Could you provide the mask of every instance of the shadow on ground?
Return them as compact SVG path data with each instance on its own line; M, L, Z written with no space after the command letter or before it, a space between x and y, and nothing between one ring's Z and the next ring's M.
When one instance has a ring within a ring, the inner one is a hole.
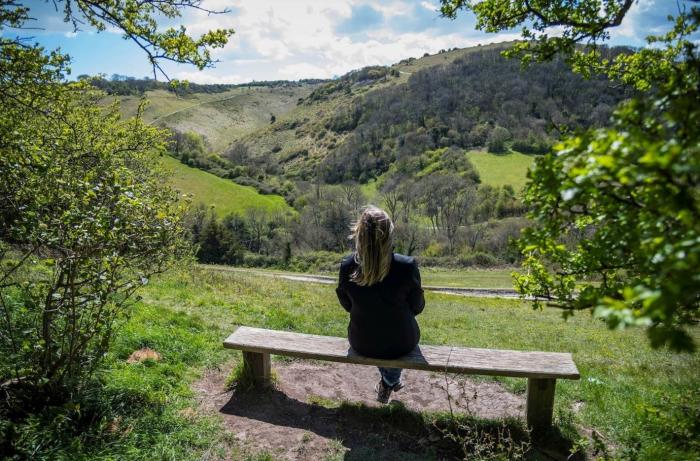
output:
M203 407L209 412L217 412L223 416L225 426L241 444L252 452L267 452L277 459L308 460L393 460L464 459L466 450L471 459L512 459L527 446L529 440L517 411L495 419L473 416L450 418L445 396L440 402L440 389L432 388L432 392L417 404L414 394L401 392L396 394L389 405L379 405L370 398L375 373L367 367L350 366L346 368L305 362L296 362L277 366L279 381L277 388L264 391L224 391L225 372L207 374L196 386ZM530 460L567 460L572 444L556 431L540 438L524 458ZM360 395L353 395L353 389L344 389L344 399L336 399L336 387L318 389L319 375L330 374L337 377L321 381L328 386L338 378L346 385L355 381L364 384ZM421 381L441 378L428 374L406 376L407 387L421 388ZM507 391L493 389L498 383L487 383L492 394ZM487 457L497 452L503 455L498 458ZM473 383L473 388L478 390L482 383ZM510 399L519 400L520 396L510 394ZM484 398L475 408L486 405ZM493 407L500 408L497 401Z

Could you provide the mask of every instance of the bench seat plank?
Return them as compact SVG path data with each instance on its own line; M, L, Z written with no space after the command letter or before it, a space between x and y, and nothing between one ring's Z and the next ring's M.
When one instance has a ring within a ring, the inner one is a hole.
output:
M483 349L442 346L420 345L410 353L400 358L389 360L377 359L361 356L350 347L347 338L342 338L263 329L241 326L224 341L224 347L238 350L348 363L469 374L535 378L548 378L579 379L579 372L569 353L539 352Z

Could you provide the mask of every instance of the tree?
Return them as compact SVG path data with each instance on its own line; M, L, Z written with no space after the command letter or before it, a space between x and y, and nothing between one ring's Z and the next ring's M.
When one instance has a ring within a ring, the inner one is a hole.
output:
M366 203L366 198L362 190L359 185L353 182L347 182L341 185L343 204L345 210L353 215L358 215L361 209Z
M633 325L646 326L652 347L667 345L675 350L693 350L695 346L685 327L697 320L700 300L700 134L700 60L697 43L691 39L700 21L700 9L697 5L681 11L667 34L647 37L653 46L607 58L599 43L608 38L608 29L620 24L634 2L630 0L599 2L571 2L564 0L479 1L442 0L442 12L453 18L461 7L469 8L477 14L477 27L492 33L529 23L523 30L525 40L507 52L526 62L549 59L562 52L573 68L587 76L599 71L637 89L640 93L616 109L610 127L585 131L563 140L548 154L539 159L530 174L525 198L536 226L526 230L520 243L528 273L517 276L516 283L522 294L543 297L569 314L578 309L590 309L613 329ZM576 281L585 277L599 278L600 285L587 285L577 293ZM560 37L549 37L547 27L558 26L562 32Z
M434 229L443 233L448 243L450 251L454 251L457 234L461 226L467 223L472 214L476 200L476 187L473 183L455 174L449 174L433 174L426 177L420 182L419 188L424 211L429 218Z
M162 272L190 254L183 223L184 200L169 184L156 159L165 153L167 133L142 122L142 107L134 119L121 120L118 105L102 106L104 94L90 87L88 82L68 83L64 81L69 57L27 44L23 37L10 38L5 32L0 39L0 228L0 390L4 394L0 408L0 418L20 416L46 404L59 403L78 396L101 363L120 320L124 318L136 290L154 274ZM56 1L64 7L65 19L76 25L86 22L99 30L114 26L142 47L156 70L162 59L190 63L202 68L212 64L207 47L223 45L232 31L215 31L195 40L188 37L183 29L158 30L154 17L159 14L174 18L182 7L199 7L198 1L88 2ZM30 9L20 3L4 2L0 6L0 27L22 30L30 18Z
M154 79L159 74L167 79L169 77L160 64L164 61L194 65L200 70L213 66L214 61L211 57L210 49L223 47L234 33L233 29L218 29L209 31L196 38L189 36L185 27L173 27L163 28L158 26L158 19L162 18L173 19L181 16L181 10L196 9L211 14L223 14L229 10L217 11L202 7L202 0L145 0L134 4L128 0L89 1L69 0L55 0L56 9L62 8L64 21L72 24L76 32L85 24L94 27L99 33L111 28L123 31L123 37L135 43L146 55L153 69ZM12 2L3 7L3 16L17 18L21 28L28 19L29 8L19 3ZM3 19L2 23L17 27Z
M0 305L2 312L0 327L0 375L2 382L17 390L10 399L12 406L26 404L25 397L40 405L48 399L62 400L70 388L76 391L97 368L109 345L116 323L120 319L136 289L146 283L152 274L163 272L189 253L182 222L183 203L178 194L167 185L167 179L153 165L153 159L164 152L164 132L145 125L140 118L121 122L117 105L104 108L97 105L102 95L78 84L58 88L41 106L50 116L4 107L0 128L5 143L0 156L0 173L3 178L0 188Z
M206 155L208 151L205 139L197 133L193 132L181 132L171 128L169 138L169 150L173 155L184 163L191 165L197 165L206 163Z
M243 142L238 141L233 143L227 150L224 155L226 159L227 159L235 165L245 165L248 161L250 157L250 151L248 146Z
M506 147L506 142L511 138L510 132L505 128L500 126L496 126L490 133L487 140L487 148L489 152L496 153L503 153L507 150Z

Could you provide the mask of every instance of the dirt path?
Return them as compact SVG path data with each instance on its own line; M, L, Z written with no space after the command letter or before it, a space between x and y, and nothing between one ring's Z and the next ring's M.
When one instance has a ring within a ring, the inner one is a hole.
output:
M330 285L338 283L335 277L319 275L276 272L270 272L260 271L253 269L229 267L211 266L202 266L208 269L248 273L256 275L306 283L317 283ZM516 299L521 296L514 290L502 288L478 288L456 287L430 286L423 286L424 290L459 296L493 298L501 298Z
M293 460L354 459L422 459L421 454L440 451L439 434L430 432L422 425L416 426L416 421L422 421L417 412L432 411L449 411L451 403L455 411L487 418L522 417L524 410L524 396L511 394L498 382L457 379L434 373L406 369L403 377L406 387L393 395L389 407L376 403L373 389L379 378L376 367L295 360L273 364L277 375L276 389L266 392L224 391L224 381L230 369L209 372L193 386L200 403L200 410L208 414L219 414L223 419L225 428L251 453L267 450L277 458Z

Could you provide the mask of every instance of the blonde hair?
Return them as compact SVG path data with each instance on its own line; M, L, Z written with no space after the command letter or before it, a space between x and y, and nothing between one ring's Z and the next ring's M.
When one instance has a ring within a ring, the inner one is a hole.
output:
M368 206L363 211L358 220L353 224L351 238L355 242L354 259L358 266L356 270L351 274L350 279L361 286L370 286L382 281L387 275L390 269L392 257L392 241L394 226L390 218L386 212L374 206Z

